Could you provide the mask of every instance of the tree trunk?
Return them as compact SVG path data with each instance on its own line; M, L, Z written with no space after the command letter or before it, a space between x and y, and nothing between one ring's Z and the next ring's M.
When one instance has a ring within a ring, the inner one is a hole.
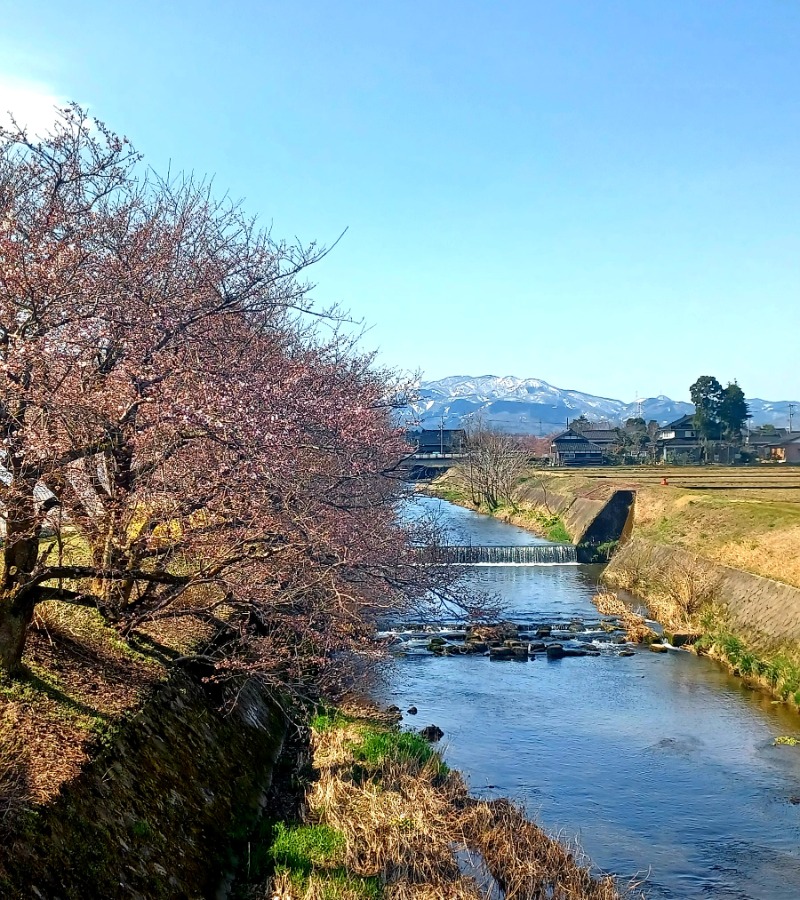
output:
M128 584L129 579L122 581L112 578L99 576L94 579L93 586L93 592L97 600L98 607L104 616L110 621L117 621L129 599L131 588ZM124 554L115 543L114 524L109 527L104 545L100 551L94 550L93 555L93 565L102 570L118 570L124 568L127 561Z
M34 610L34 603L17 604L11 597L3 596L0 600L0 671L13 676L20 672L22 665L22 658L26 643L27 631L32 619Z
M37 592L23 590L35 568L38 555L38 539L32 535L33 523L27 529L17 528L24 535L14 539L12 528L12 520L9 516L9 532L3 554L4 568L0 590L0 671L13 675L20 671L28 628L33 617ZM13 522L17 526L23 523L17 522Z

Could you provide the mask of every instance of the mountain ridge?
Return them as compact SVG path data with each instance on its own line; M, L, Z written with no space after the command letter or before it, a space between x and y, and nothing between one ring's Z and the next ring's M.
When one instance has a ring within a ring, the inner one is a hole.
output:
M459 428L480 417L486 423L505 431L522 434L547 434L566 427L568 421L583 415L594 421L605 422L614 427L639 414L647 421L654 419L661 425L695 411L692 403L674 400L662 394L655 397L638 399L630 403L569 388L559 388L539 378L522 378L511 375L452 375L441 379L419 382L417 389L417 398L409 407L409 417L412 424L427 428ZM790 404L794 403L797 411L796 423L800 423L800 401L772 401L749 397L752 427L768 423L782 428L788 424Z

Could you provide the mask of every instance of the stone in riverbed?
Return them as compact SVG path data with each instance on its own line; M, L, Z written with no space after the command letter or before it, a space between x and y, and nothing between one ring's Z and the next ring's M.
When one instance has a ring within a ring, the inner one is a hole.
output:
M681 632L665 632L665 636L671 645L678 647L693 644L699 639L700 635L695 633Z
M519 630L517 625L510 622L502 622L495 625L478 625L468 627L466 632L465 639L470 640L476 639L488 643L495 641L501 642L508 639L516 639Z
M636 655L634 651L629 649L624 649L619 652L617 656L624 657L630 657Z
M489 647L489 659L497 661L514 659L514 649L507 647Z
M664 644L656 643L652 643L648 646L650 651L656 653L668 653L668 648Z
M432 724L420 730L419 733L424 739L432 743L437 742L444 736L444 732L437 726Z
M412 705L407 710L407 714L412 715L416 715L418 711L417 707Z
M546 649L547 659L561 659L566 655L563 646L557 643L549 644Z

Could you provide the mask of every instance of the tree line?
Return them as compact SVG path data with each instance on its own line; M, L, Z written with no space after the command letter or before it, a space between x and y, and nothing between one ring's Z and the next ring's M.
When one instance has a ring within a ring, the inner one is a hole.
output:
M92 606L125 637L153 619L200 620L213 636L201 653L218 675L248 674L280 682L335 675L337 662L365 649L377 615L447 588L446 576L416 565L412 544L425 541L424 526L402 523L395 512L404 492L395 468L408 449L390 417L394 382L340 333L340 311L315 307L304 272L327 253L324 247L279 241L227 199L216 200L208 184L188 177L160 178L144 168L132 144L73 106L63 110L49 135L36 139L16 124L0 130L0 499L4 529L0 578L0 671L18 672L37 603L55 601Z

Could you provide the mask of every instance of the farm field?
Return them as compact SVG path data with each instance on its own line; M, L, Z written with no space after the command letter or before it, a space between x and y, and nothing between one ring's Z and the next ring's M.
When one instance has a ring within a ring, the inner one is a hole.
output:
M587 469L578 471L561 470L532 473L524 480L534 489L538 486L560 494L600 498L619 488L636 489L634 534L656 542L678 546L720 563L800 587L800 468L771 466L743 467L632 467Z

